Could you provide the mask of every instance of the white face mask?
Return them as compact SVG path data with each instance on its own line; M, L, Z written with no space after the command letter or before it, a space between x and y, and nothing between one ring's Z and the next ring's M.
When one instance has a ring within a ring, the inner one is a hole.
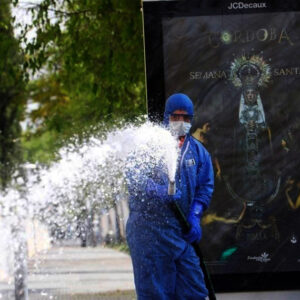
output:
M176 136L184 136L189 133L191 127L191 123L186 122L182 121L170 121L169 123L169 127L172 134Z

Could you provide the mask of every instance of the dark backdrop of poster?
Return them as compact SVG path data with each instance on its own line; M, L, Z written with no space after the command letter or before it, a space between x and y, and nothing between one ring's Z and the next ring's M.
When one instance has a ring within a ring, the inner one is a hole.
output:
M211 153L215 171L215 190L210 209L202 219L204 235L202 248L211 272L215 274L263 272L287 272L300 270L300 166L299 152L300 134L300 64L299 60L300 40L300 12L282 12L281 13L205 16L167 17L162 19L165 90L165 98L175 92L183 92L190 96L195 105L195 117L193 131Z

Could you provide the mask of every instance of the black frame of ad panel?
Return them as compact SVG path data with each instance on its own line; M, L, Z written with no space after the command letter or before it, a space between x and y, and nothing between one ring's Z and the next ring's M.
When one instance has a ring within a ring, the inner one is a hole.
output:
M231 11L226 8L234 1L222 0L183 0L149 1L143 1L144 34L145 50L146 76L148 113L149 117L152 121L162 121L165 101L164 64L162 21L164 17L200 16L228 15L241 14L300 11L300 2L297 0L289 0L241 1L244 3L266 3L267 8L247 9ZM271 272L249 273L211 274L212 281L216 292L258 291L269 290L288 290L299 289L299 285L298 280L300 271L294 272Z

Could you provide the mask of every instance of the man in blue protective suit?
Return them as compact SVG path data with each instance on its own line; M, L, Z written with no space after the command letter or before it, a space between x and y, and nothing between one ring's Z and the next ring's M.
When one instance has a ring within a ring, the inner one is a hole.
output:
M177 190L174 196L168 195L168 176L160 169L155 174L144 176L139 180L132 180L132 175L128 176L128 188L130 197L129 201L130 213L126 228L127 239L132 259L137 296L139 300L171 300L175 299L198 300L205 299L208 293L204 282L204 278L198 258L191 244L196 241L200 241L202 234L200 223L200 219L204 210L208 207L213 190L213 170L210 155L202 145L189 134L193 112L193 104L189 97L183 94L174 94L168 98L165 108L164 123L178 139L181 154L176 174L176 182ZM172 208L172 201L177 201L186 216L191 227L189 232L185 233Z

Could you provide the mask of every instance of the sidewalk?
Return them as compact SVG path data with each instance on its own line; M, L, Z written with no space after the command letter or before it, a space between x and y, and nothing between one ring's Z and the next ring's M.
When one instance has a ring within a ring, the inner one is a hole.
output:
M66 247L60 248L56 247L51 249L47 252L38 256L35 260L30 260L28 265L29 275L28 281L29 293L29 299L77 299L75 300L83 299L135 299L133 276L130 257L123 253L107 248L100 247L94 248ZM0 299L14 299L13 294L13 286L0 282ZM118 292L113 295L108 293L107 296L99 294L113 291L125 291L121 296Z
M28 283L30 300L96 300L100 299L105 300L131 300L136 299L135 295L131 261L129 256L123 253L107 248L100 247L94 248L66 247L54 247L47 252L39 255L36 259L29 261L29 274ZM237 293L217 294L217 300L266 300L270 299L275 300L296 300L300 299L300 291L282 291L280 292L267 292ZM14 298L14 286L0 281L0 299L10 300Z

